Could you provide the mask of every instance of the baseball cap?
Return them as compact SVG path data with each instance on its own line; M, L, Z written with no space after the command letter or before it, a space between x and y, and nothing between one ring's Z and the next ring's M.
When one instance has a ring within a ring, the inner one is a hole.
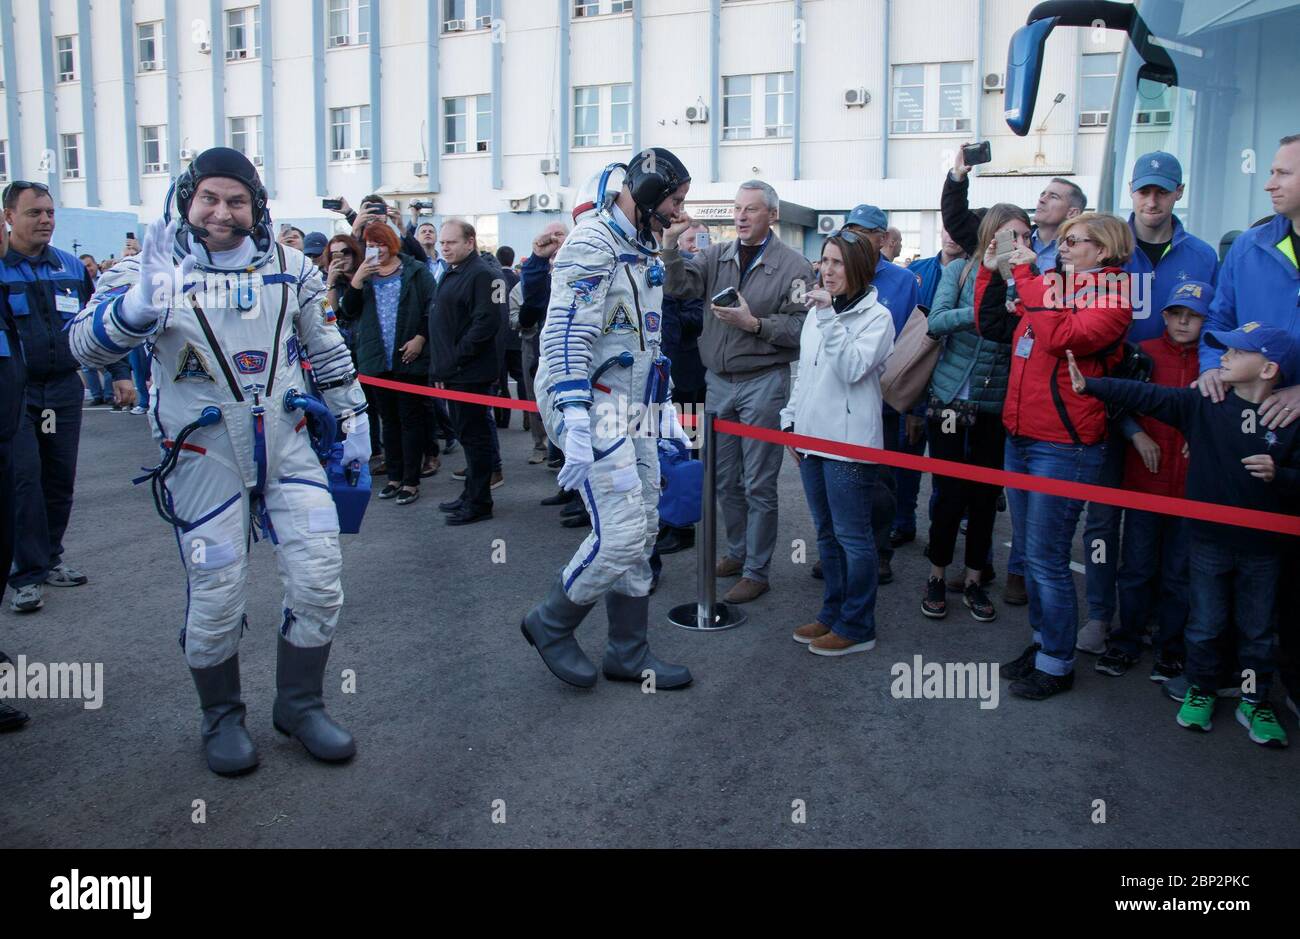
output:
M1135 192L1149 185L1155 185L1172 192L1182 184L1183 176L1181 164L1172 154L1162 151L1155 151L1139 156L1134 165L1130 191Z
M868 230L885 230L888 226L887 215L876 206L865 204L860 204L853 209L846 220L845 225L856 225Z
M1208 316L1210 305L1214 298L1214 288L1207 283L1189 280L1181 282L1170 294L1165 303L1162 312L1174 306L1183 306L1204 317Z
M313 231L304 238L304 252L306 256L314 258L318 257L323 253L328 242L328 239L325 234L319 232Z
M1222 350L1230 348L1246 352L1259 352L1269 361L1278 364L1283 373L1288 373L1297 347L1291 335L1285 330L1255 322L1250 322L1233 330L1210 331L1206 334L1205 343L1212 348Z

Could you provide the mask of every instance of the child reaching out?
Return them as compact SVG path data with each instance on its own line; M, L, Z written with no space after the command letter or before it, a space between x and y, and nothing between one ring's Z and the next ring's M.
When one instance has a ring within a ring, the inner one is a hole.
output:
M1229 391L1217 405L1194 388L1176 388L1123 380L1085 377L1067 351L1072 389L1150 416L1181 431L1191 449L1185 490L1188 499L1277 513L1286 512L1284 493L1300 484L1300 423L1271 432L1259 418L1259 407L1287 371L1295 375L1296 342L1282 329L1251 322L1231 331L1207 332L1205 343L1223 351L1219 376ZM1233 619L1237 627L1239 659L1245 676L1237 717L1255 744L1278 748L1287 746L1287 737L1268 701L1274 670L1275 599L1282 536L1229 525L1189 520L1190 613L1185 634L1188 691L1176 717L1180 726L1210 732L1220 660L1215 641Z

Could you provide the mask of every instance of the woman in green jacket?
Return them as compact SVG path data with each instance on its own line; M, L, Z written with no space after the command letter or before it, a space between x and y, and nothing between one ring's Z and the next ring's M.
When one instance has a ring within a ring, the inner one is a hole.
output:
M356 271L340 303L340 317L355 324L355 353L358 370L362 375L427 386L429 355L427 348L429 316L434 305L435 285L427 266L400 252L400 241L386 221L370 222L363 235L368 255ZM396 498L398 505L406 505L418 500L428 417L422 396L385 389L378 390L389 482L378 495L380 499Z
M1006 230L1026 245L1032 231L1027 214L1017 206L1003 203L989 207L979 228L977 250L968 261L949 263L942 276L928 321L930 335L945 342L930 385L928 406L930 453L935 458L999 469L1003 467L1005 436L1001 415L1010 369L1011 345L987 340L975 332L974 292L978 265L999 231ZM931 570L922 602L922 614L932 618L946 617L945 568L952 562L962 517L967 517L963 602L977 621L986 622L996 618L996 610L982 586L980 577L990 558L999 487L934 474L936 497L931 516L929 551Z

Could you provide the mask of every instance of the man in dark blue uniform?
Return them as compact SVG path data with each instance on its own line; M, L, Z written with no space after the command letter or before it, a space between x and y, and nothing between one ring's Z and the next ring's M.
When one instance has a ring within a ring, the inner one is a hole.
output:
M5 592L12 560L14 521L12 458L12 442L24 404L26 371L16 326L10 312L4 292L0 291L0 599ZM0 732L17 729L29 721L26 714L0 701ZM8 250L7 227L0 222L0 257ZM0 650L0 666L9 661L4 652Z
M16 533L11 581L15 591L10 605L15 612L32 613L44 606L43 585L80 586L88 578L62 562L62 539L71 512L84 393L77 360L72 356L65 327L89 301L94 289L85 267L75 256L50 245L55 223L55 207L47 186L17 180L4 190L4 219L10 225L9 244L0 266L0 277L25 360L28 379L24 406L12 444ZM137 402L129 365L123 360L110 365L115 403L128 408Z

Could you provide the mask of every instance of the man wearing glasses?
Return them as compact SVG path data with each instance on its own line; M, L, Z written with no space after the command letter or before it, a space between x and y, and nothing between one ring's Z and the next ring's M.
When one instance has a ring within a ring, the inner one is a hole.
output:
M71 587L87 583L86 575L62 562L62 540L72 509L84 390L78 373L82 365L72 356L66 327L93 294L93 285L84 265L75 256L50 245L55 226L55 206L47 185L15 180L3 193L4 220L10 227L9 245L0 272L28 371L25 404L13 442L15 493L15 532L12 610L21 613L32 613L44 607L43 585ZM130 407L137 401L128 363L120 357L105 366L112 377L115 404Z

